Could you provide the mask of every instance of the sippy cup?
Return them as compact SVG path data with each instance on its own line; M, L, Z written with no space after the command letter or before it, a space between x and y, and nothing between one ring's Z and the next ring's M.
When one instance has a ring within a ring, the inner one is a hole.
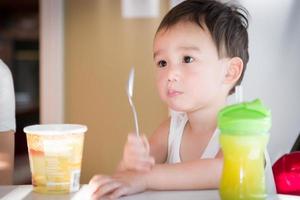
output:
M257 99L251 102L236 104L223 108L218 115L218 126L221 131L220 138L220 142L224 157L224 163L219 192L222 200L262 200L267 198L265 179L264 160L264 153L269 137L268 132L271 126L271 115L269 110L263 105L261 101Z

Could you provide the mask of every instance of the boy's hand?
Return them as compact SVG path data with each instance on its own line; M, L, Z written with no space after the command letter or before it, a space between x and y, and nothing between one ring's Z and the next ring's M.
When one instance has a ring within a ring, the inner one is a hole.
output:
M92 200L97 200L110 199L108 200L116 199L122 196L128 195L145 191L147 187L146 182L145 174L144 173L142 174L138 172L130 171L124 171L118 173L111 177L107 176L97 175L92 178L89 183L89 186L92 194L91 197Z
M90 196L92 200L106 199L110 199L108 197L108 194L119 188L121 185L121 183L108 176L102 175L95 175L89 182L89 186L91 194L91 196Z
M124 148L123 156L122 160L120 164L119 171L129 170L142 171L147 171L151 170L151 169L155 163L154 157L150 156L150 150L149 143L147 139L144 135L140 137L134 134L129 134L128 137L127 141Z

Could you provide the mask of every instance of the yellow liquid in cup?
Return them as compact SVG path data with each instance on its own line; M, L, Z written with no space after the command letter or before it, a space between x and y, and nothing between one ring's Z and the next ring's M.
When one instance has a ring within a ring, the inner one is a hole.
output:
M79 184L81 165L82 154L83 148L84 134L76 134L54 135L44 135L26 134L27 139L29 156L32 177L33 191L41 193L51 193L56 194L73 192L78 190L80 186Z
M242 136L226 134L220 134L220 141L224 155L224 163L223 170L220 187L220 195L222 200L263 200L267 198L265 182L264 163L264 151L269 137L267 134L251 135L242 135Z

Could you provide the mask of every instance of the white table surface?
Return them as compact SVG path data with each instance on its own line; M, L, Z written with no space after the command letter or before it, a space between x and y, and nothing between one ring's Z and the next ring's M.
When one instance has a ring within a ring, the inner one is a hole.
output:
M63 195L47 195L36 193L32 191L32 185L19 185L17 186L0 186L0 199L3 200L88 200L89 196L89 193L87 185L83 185L79 191L75 193ZM119 200L165 200L169 199L174 200L220 200L219 193L218 195L218 190L201 190L197 191L147 191L139 194L123 197ZM273 197L269 199L288 200L295 200L300 199L300 197L296 196L284 195L278 195L277 197Z

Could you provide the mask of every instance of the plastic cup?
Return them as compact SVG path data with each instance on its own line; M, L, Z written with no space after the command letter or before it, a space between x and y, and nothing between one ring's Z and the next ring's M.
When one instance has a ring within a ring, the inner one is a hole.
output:
M218 126L221 131L220 138L220 142L224 158L224 163L219 192L222 200L265 200L267 197L264 163L264 154L269 138L269 131L271 127L271 114L269 109L264 106L260 100L254 100L256 101L242 103L229 106L224 108L219 112L218 119Z
M84 135L87 130L87 127L83 125L71 124L47 124L43 125L38 125L28 126L23 129L26 134L32 179L33 191L41 193L52 194L68 193L78 191L80 186L80 179L81 165L83 149Z

